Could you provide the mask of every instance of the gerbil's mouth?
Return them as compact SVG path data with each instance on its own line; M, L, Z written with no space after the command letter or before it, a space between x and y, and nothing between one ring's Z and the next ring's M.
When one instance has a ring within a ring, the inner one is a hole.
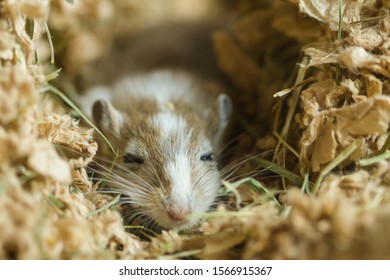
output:
M181 218L179 220L178 217L173 217L167 212L165 218L161 219L158 220L157 224L164 230L170 230L174 229L178 231L184 231L189 230L193 228L198 224L199 220L193 217L189 214L183 217L179 217Z
M167 212L167 214L170 220L178 223L182 223L186 222L187 219L191 212L190 210L186 210L180 209L173 207L168 207Z
M179 219L173 218L167 213L163 219L161 219L161 218L156 221L155 221L162 229L166 230L170 230L175 229L180 231L181 230L187 230L193 227L196 223L190 219L190 216L186 217L187 218Z
M146 209L138 207L128 204L124 213L125 219L125 224L131 226L142 227L147 230L151 230L154 232L159 233L164 230L170 230L174 229L180 231L187 231L195 227L199 223L199 219L193 215L195 214L189 211L173 210L175 209L164 208L157 211L157 209Z

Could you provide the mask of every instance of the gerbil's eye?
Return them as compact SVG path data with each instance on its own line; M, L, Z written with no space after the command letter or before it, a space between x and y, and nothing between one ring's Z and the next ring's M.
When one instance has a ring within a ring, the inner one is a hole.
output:
M214 161L215 159L215 157L213 153L207 153L209 154L202 155L200 158L201 161Z
M131 154L125 154L124 157L124 161L125 163L134 164L143 164L144 162L145 161L141 158Z

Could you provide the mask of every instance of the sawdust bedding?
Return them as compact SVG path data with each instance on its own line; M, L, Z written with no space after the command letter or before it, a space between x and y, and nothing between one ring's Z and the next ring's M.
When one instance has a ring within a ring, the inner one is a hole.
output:
M142 1L142 7L138 1L72 0L1 0L0 8L0 259L132 259L179 258L216 259L386 259L390 257L389 135L390 109L390 0L347 1L325 0L255 1L193 1L198 4L192 7L190 1ZM243 154L262 155L243 164L237 172L240 182L234 181L225 184L231 191L224 206L207 215L208 219L195 231L183 234L172 231L161 233L146 241L126 231L118 208L112 202L113 198L96 192L97 186L89 180L86 169L97 151L93 129L79 125L62 99L53 98L58 92L47 84L51 79L71 91L72 82L63 78L78 74L102 54L112 38L127 28L139 29L171 17L195 19L205 15L214 16L219 13L232 15L235 19L228 29L222 29L214 35L215 48L221 68L242 94L236 97L241 113L241 124L245 129L238 137L238 152L233 161L242 158ZM54 52L63 71L59 72L49 63ZM254 181L247 179L247 173L265 168ZM57 40L52 48L46 35L49 31ZM153 11L153 18L144 15Z

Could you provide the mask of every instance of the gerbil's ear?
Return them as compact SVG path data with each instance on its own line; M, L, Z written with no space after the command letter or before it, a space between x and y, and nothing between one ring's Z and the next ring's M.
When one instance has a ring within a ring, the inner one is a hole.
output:
M111 135L119 138L121 129L123 122L123 118L122 114L113 107L111 103L105 100L97 100L93 105L92 112L94 121L98 128L105 134Z
M212 136L215 140L216 144L222 140L225 130L229 123L232 113L232 103L230 97L225 94L220 94L214 103L212 107L210 127Z

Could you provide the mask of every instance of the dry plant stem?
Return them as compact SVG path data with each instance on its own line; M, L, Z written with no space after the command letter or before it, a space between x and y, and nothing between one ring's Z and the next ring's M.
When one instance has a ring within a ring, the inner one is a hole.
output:
M288 112L286 118L285 123L280 134L281 138L287 143L288 136L290 127L298 102L299 99L302 86L298 86L293 92L293 94L290 100L290 104ZM296 77L295 85L300 84L304 79L306 71L306 67L305 67L308 63L309 59L306 55L302 60L300 68L298 71L297 78ZM273 161L274 163L276 160L276 158L282 144L282 141L279 140L276 146ZM285 185L284 177L282 177L282 182L284 190L285 188L286 190ZM283 167L285 167L285 152L283 155Z
M354 152L358 146L358 142L359 141L355 140L341 153L332 161L327 165L325 167L320 173L315 183L314 187L312 191L312 194L316 194L319 188L324 177L340 164Z
M287 190L287 189L286 185L287 186L285 177L283 177L281 178L283 189L283 190ZM285 166L285 155L287 154L283 153L283 159L282 157L283 162L282 163L284 168Z
M284 89L274 94L273 97L282 97L290 93L299 87L307 84L317 80L315 77L310 77L297 84L296 84L292 87Z
M286 140L287 139L291 123L292 120L298 103L301 91L302 86L300 86L294 90L292 96L290 100L289 110L288 110L286 118L285 123L280 134L280 136ZM298 84L302 82L305 76L307 68L306 67L309 61L309 57L305 56L300 64L300 68L298 71L297 78L295 84ZM276 149L275 154L275 156L278 151L279 148L282 143L279 141Z
M274 131L273 134L287 149L299 159L299 155L297 151L282 138L278 133Z
M342 38L342 20L343 14L342 10L343 0L339 0L338 3L339 20L338 23L338 34L337 38L338 43L340 43ZM340 78L340 67L338 63L336 66L336 83L339 84Z
M378 20L384 19L389 15L381 15L383 16L379 16L367 18L359 21L351 22L350 25L354 25L366 22Z

